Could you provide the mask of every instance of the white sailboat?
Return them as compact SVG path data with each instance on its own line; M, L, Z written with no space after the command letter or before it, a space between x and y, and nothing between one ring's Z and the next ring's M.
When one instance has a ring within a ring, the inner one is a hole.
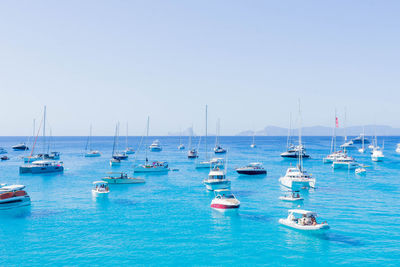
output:
M140 165L134 166L134 172L139 173L148 173L152 172L159 173L164 173L169 171L168 163L167 162L157 161L149 162L147 154L148 149L145 149L145 163ZM145 141L147 141L149 133L149 118L148 116L147 122L146 139Z
M128 142L129 130L128 132L129 127L128 129L128 123L127 121L126 128L126 147L125 154L134 154L135 152L135 150L133 148L129 147Z
M335 111L335 124L333 129L333 133L332 137L330 154L326 157L323 160L324 163L332 163L338 158L343 156L345 154L341 151L336 151L337 145L336 129L338 126L338 119L336 113L336 109Z
M344 149L350 149L355 148L354 144L352 140L348 141L346 130L347 126L347 111L345 108L345 113L344 130L344 142L340 147Z
M191 130L189 137L189 143L188 147L189 149L187 155L189 159L190 159L198 158L198 153L196 148L192 147L193 130L193 126L192 125Z
M179 142L179 144L178 149L181 150L185 149L185 147L183 143L182 142L182 131L180 131Z
M198 161L197 159L195 166L196 169L207 168L211 168L211 166L222 168L223 168L224 164L224 160L220 158L215 158L209 159L208 154L207 142L208 132L207 125L208 127L208 107L206 104L205 109L205 142L204 140L205 146L205 160L201 161Z
M255 131L253 131L252 144L249 146L252 148L256 148L255 137Z
M120 126L119 121L116 125L116 131L114 139L113 151L112 155L112 159L119 160L126 160L128 159L128 155L124 152L120 152L119 149L119 132Z
M220 130L220 121L218 118L217 122L216 131L217 129L216 134L216 140L214 149L214 153L218 154L222 154L226 153L226 149L225 149L221 146L219 142Z
M365 148L365 127L363 127L363 133L361 137L360 135L361 139L362 147L359 149L357 150L361 153L364 153L366 149Z
M90 123L90 128L89 135L87 139L85 150L85 157L100 157L101 155L101 153L97 150L93 150L91 146L92 132L92 126Z
M286 172L285 176L281 177L279 180L282 185L289 188L293 190L297 190L305 188L315 188L316 180L312 175L306 172L303 167L303 160L302 153L299 153L298 161L298 165L295 167L289 167ZM300 99L299 102L299 139L299 147L303 146L302 145L301 136L301 118Z

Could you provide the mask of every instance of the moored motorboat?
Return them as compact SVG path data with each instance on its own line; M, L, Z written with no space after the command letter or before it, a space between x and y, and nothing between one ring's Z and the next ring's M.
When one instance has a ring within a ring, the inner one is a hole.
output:
M198 154L196 149L194 148L193 148L189 150L187 154L188 158L191 159L198 158Z
M101 153L97 150L93 150L91 151L90 151L86 153L85 152L85 157L100 157L101 155Z
M135 154L135 150L133 148L127 147L124 153L129 155L130 154Z
M380 162L384 160L384 155L382 149L378 148L380 147L376 147L374 148L373 148L371 156L372 161L376 162Z
M292 202L305 200L300 196L299 191L291 191L290 194L287 194L283 196L280 196L279 199L283 201L287 201Z
M333 161L332 166L335 169L354 169L358 167L359 165L354 158L348 155L347 154L346 150L343 155L335 159L337 160Z
M157 139L158 140L154 140L152 144L149 147L150 151L154 152L158 152L162 151L162 149L160 141Z
M208 178L204 179L203 183L206 187L206 189L212 191L218 189L226 189L230 188L231 182L230 180L226 179L226 175L224 170L223 170L218 167L214 167L209 173Z
M92 192L93 196L100 197L104 197L108 196L109 192L110 192L109 189L108 182L106 181L95 181L94 183L93 181L93 185Z
M289 167L286 172L285 176L281 177L279 180L282 185L293 190L306 189L311 188L315 188L316 180L315 178L314 178L299 166L295 167Z
M204 168L208 168L215 167L224 168L224 159L222 158L211 158L213 159L202 161L200 161L196 162L195 168L198 169Z
M26 187L23 185L1 185L0 188L0 210L15 208L17 208L23 206L27 206L31 204L31 201L29 196L25 190L22 190Z
M145 183L145 179L142 178L128 177L129 176L125 173L122 172L117 174L121 174L117 176L109 176L102 178L102 180L107 182L110 184L134 184Z
M323 159L323 163L332 163L338 159L339 158L344 156L345 154L341 151L338 151L334 152L330 154L326 157Z
M117 158L111 158L110 161L110 166L112 167L116 166L120 166L121 162L121 160Z
M0 158L2 161L9 160L9 157L7 156L3 156Z
M24 165L20 167L19 171L21 172L19 173L31 173L33 174L44 173L63 172L64 170L63 162L58 161L46 160L38 160L28 164Z
M328 230L329 229L329 225L325 222L321 223L317 223L316 219L317 215L315 212L305 210L297 209L293 209L288 211L288 217L284 219L279 219L279 223L285 226L297 229L299 230L312 231ZM301 217L297 217L294 215L301 215Z
M267 172L262 165L262 163L256 162L252 163L251 163L246 166L238 168L236 168L236 170L239 174L252 175L262 175L267 173Z
M134 172L137 173L147 173L151 172L160 173L165 173L170 171L168 164L168 162L158 161L148 162L146 158L145 164L138 165L134 167Z
M281 157L286 158L299 158L300 156L303 158L308 158L311 156L307 154L304 145L300 145L302 146L289 146L286 152L281 153Z
M366 174L366 169L362 167L357 168L355 170L355 174L362 175Z
M229 189L218 189L214 191L215 197L212 201L211 204L211 208L215 209L216 210L225 212L226 211L237 211L240 206L240 202L232 193Z

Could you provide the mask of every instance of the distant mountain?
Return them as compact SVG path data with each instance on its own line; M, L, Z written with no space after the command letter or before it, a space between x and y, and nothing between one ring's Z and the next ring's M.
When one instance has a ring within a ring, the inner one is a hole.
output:
M365 125L365 136L371 136L375 135L381 136L385 135L390 136L400 136L400 128L394 128L390 126L380 125ZM333 133L333 128L324 126L313 126L302 128L302 136L331 136ZM256 136L284 136L288 135L288 128L285 128L273 126L266 126L263 130L257 131L255 133ZM351 126L346 128L346 134L349 136L357 136L363 132L363 126ZM236 136L251 136L254 134L254 131L248 130L236 134ZM335 133L339 136L343 136L345 134L345 130L342 128L337 128ZM298 129L292 129L292 135L298 135Z

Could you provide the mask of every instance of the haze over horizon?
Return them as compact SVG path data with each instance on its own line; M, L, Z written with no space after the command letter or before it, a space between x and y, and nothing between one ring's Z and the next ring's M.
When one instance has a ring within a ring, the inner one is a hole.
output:
M289 124L289 114L293 113L293 126L297 127L297 98L302 101L302 123L304 127L319 125L332 127L335 107L342 127L344 120L344 109L347 108L347 125L388 125L400 129L400 122L396 116L400 113L398 79L400 56L399 49L400 3L396 1L377 2L369 1L337 1L333 2L303 1L270 2L266 1L203 1L199 2L165 1L63 1L0 1L0 90L2 97L1 136L31 135L33 118L40 122L43 105L47 105L49 127L55 135L87 135L91 123L94 135L113 135L116 121L121 122L121 135L125 135L125 125L128 121L130 135L143 135L149 114L151 135L166 135L194 125L195 132L204 133L204 105L209 104L209 133L215 132L216 119L221 118L221 135L234 135L245 130L260 130L269 125L287 128Z

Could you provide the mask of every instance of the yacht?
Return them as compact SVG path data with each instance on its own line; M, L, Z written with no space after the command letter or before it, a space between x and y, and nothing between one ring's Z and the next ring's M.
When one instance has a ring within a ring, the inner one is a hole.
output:
M359 144L363 143L368 144L369 142L369 141L366 137L365 139L365 134L363 133L361 134L357 137L353 138L352 141L355 144Z
M299 167L301 166L296 166L298 167L291 167L287 169L285 176L281 177L279 180L282 185L293 190L297 190L305 188L315 188L316 180L317 179L313 178L311 174L309 174L304 170Z
M339 158L345 156L344 152L342 151L338 151L334 152L330 154L326 157L323 159L323 163L332 163L338 159Z
M304 145L298 146L290 145L292 146L289 146L286 152L281 153L281 157L288 158L299 158L300 156L303 158L308 158L310 157L306 152Z
M126 127L126 147L125 152L124 150L125 155L130 155L135 153L135 150L133 148L129 147L128 139L129 133L128 128L129 130L128 124L127 122Z
M109 176L102 178L102 180L107 182L110 184L132 184L145 183L145 179L141 178L127 177L129 176L125 173L121 172L118 176Z
M323 163L332 163L338 158L344 155L345 154L341 151L337 151L337 144L336 127L337 129L339 125L338 123L338 119L336 113L336 109L335 111L335 124L333 129L333 133L331 143L331 147L330 154L324 158L323 159Z
M329 225L325 222L321 223L317 223L316 219L317 215L316 213L310 211L298 209L293 209L288 211L288 217L285 219L279 219L279 223L285 226L293 228L300 230L313 231L325 230L329 229ZM300 217L298 216L295 215L300 215Z
M289 167L286 172L285 176L281 177L279 180L282 185L289 188L293 190L298 190L304 188L315 188L316 179L314 178L303 169L303 160L302 153L298 153L298 163L297 167ZM299 102L299 139L299 143L298 147L302 149L301 132L301 117L300 100Z
M108 196L109 192L110 192L108 184L106 181L96 181L92 183L94 184L93 185L92 192L93 196L98 197L104 197Z
M238 168L236 168L236 170L239 174L252 175L263 175L267 174L267 172L264 168L262 164L263 163L256 162L255 163L251 163L246 166Z
M355 174L360 175L365 175L366 173L366 169L362 167L357 168L355 170Z
M25 187L24 185L0 185L0 210L15 208L23 206L28 206L32 203L29 196L25 190L22 190L26 188Z
M0 154L6 154L7 152L4 148L0 147Z
M10 158L8 156L4 155L5 156L0 157L1 161L9 160Z
M117 164L118 162L118 160L126 160L128 159L128 155L124 152L119 152L118 147L119 149L119 125L119 121L116 125L114 140L113 144L112 157L110 164L113 165L113 163Z
M149 147L150 151L154 152L158 152L162 151L162 148L159 140L154 140L152 144Z
M255 137L255 132L253 132L252 144L249 146L252 148L256 148Z
M345 150L345 154L341 156L336 159L332 164L333 169L354 169L358 167L359 165L354 158L348 155Z
M217 154L225 154L227 152L226 149L225 149L221 146L219 142L220 132L220 121L218 118L217 123L217 127L216 127L217 129L215 145L214 149L214 153Z
M20 173L31 173L33 174L44 173L63 172L64 170L63 164L64 163L55 161L47 160L38 160L31 163L32 164L27 164L20 167Z
M197 162L195 168L198 169L207 168L211 168L212 166L220 168L224 168L225 163L223 158L211 158L213 159Z
M383 150L378 147L374 147L376 148L373 148L371 156L372 161L376 162L380 162L384 160L384 157Z
M111 158L110 161L110 166L113 167L120 166L121 164L121 160L117 158Z
M216 210L225 212L228 211L237 211L240 206L240 202L232 193L229 189L216 189L218 190L214 190L215 197L212 201L211 204L211 208L215 209Z
M178 150L184 150L185 148L184 144L182 142L182 133L180 133L179 139L179 143Z
M189 159L198 158L198 154L196 149L194 148L193 148L189 150L187 155Z
M226 176L225 171L217 167L213 167L209 173L208 178L204 179L203 183L206 187L206 189L212 191L218 189L226 189L230 188L231 182L230 180L226 179Z
M25 143L22 143L12 146L12 149L15 150L19 151L23 150L21 151L29 150L29 148Z
M93 150L91 145L92 133L92 125L90 125L90 130L88 138L86 144L85 153L85 157L100 157L101 155L101 153L97 150Z

